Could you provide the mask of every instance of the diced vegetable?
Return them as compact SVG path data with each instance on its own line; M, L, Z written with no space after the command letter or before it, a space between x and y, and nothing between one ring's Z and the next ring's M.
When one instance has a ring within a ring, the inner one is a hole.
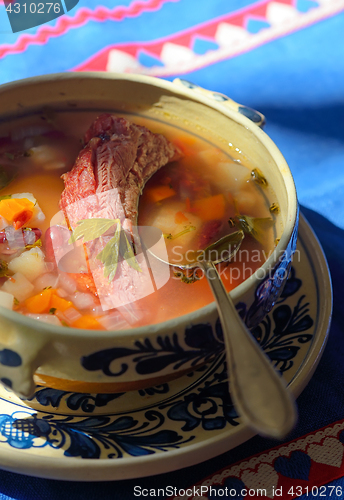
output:
M4 283L1 289L6 292L11 294L20 302L28 298L34 291L34 287L30 281L21 273L17 272L10 278Z
M51 299L50 306L51 307L61 311L64 312L68 309L72 307L73 307L73 302L72 302L61 297L55 294L53 294Z
M76 328L89 329L104 329L100 323L99 323L95 317L89 314L86 314L81 317L75 321L72 325L72 326Z
M181 235L175 240L177 245L188 245L195 237L197 232L201 227L202 223L201 219L191 212L186 214L188 221L184 224L177 224L175 221L175 217L177 212L184 208L183 202L178 203L171 203L169 207L162 207L156 212L156 216L149 221L149 224L161 230L164 235L170 239L174 239L176 235Z
M225 162L228 158L221 150L216 148L212 147L213 148L205 149L197 153L197 157L200 161L202 163L207 166L212 165L216 165L221 162Z
M45 220L45 216L35 198L32 193L28 193L24 192L26 193L20 193L12 194L11 198L20 199L25 198L32 202L34 204L32 217L30 221L31 226L35 225L40 222Z
M30 151L32 155L32 161L38 166L43 166L47 170L54 170L66 168L66 159L59 149L51 145L47 144L42 144L42 145L31 147Z
M13 294L3 291L0 290L0 306L4 307L4 308L12 310L13 308L14 302L14 298Z
M70 307L66 309L63 314L69 324L73 324L82 317L82 316L78 310L73 307Z
M99 323L107 330L122 330L130 328L130 324L117 312L119 311L116 311L112 313L107 313L107 314L98 318Z
M59 276L59 287L60 287L65 290L68 294L74 293L75 292L77 288L75 280L68 274L60 271Z
M95 307L95 299L93 294L89 293L76 292L72 297L74 305L79 309L84 309L91 308Z
M0 200L0 215L8 221L13 223L15 229L19 229L25 224L32 218L33 214L34 203L26 198L18 199L13 197L9 199L4 199Z
M42 233L40 229L36 228L21 228L17 230L11 225L7 225L5 228L0 230L0 243L4 243L8 245L10 249L17 249L26 247L26 248L34 246L41 246L42 243L40 239Z
M150 202L156 203L165 199L173 196L176 195L176 191L171 187L166 185L163 185L152 188L147 188L145 191L145 195Z
M249 213L250 214L255 212L255 207L261 203L259 194L257 190L253 191L253 189L242 189L238 195L235 199L236 209L241 213Z
M215 183L220 189L223 184L230 185L234 193L243 188L250 180L251 175L249 169L243 165L239 163L227 162L221 162L217 165L216 172L216 176Z
M20 256L16 257L9 263L8 268L15 273L19 272L25 276L29 281L34 281L37 277L46 272L46 268L44 260L44 255L41 249L37 247L30 250L23 252Z
M50 308L55 306L51 305L52 296L55 290L49 288L49 289L44 290L40 293L33 296L25 300L25 306L29 312L39 314L48 312Z
M34 281L35 291L38 292L42 291L43 289L48 287L55 288L57 287L58 279L59 278L55 275L57 274L50 273L46 273L41 276L40 276Z
M179 211L178 211L175 216L175 223L178 224L188 223L188 218L185 216L183 212Z
M204 221L206 221L223 218L225 214L226 203L223 193L197 200L192 204L191 210L197 215Z

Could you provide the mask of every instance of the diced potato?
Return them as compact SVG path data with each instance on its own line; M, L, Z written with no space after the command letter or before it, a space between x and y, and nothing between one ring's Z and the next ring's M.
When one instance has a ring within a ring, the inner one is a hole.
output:
M219 149L214 148L210 148L199 152L197 155L197 158L208 165L214 165L219 163L220 162L224 162L229 158Z
M24 251L20 256L16 257L8 264L8 268L15 273L19 272L25 276L30 282L34 281L37 277L46 272L46 268L44 260L44 255L39 247L34 247L28 251Z
M169 208L163 207L157 212L155 217L150 220L150 225L159 229L166 235L171 234L176 245L180 245L185 246L191 243L195 237L197 232L202 227L202 222L200 218L193 214L186 212L184 203L176 203L169 205ZM184 224L177 224L175 220L176 214L182 210L188 221ZM192 226L196 228L174 239L174 237L180 233L186 228Z
M13 309L14 301L14 295L10 293L3 291L0 290L0 306L4 307L11 310Z
M19 302L21 302L26 299L32 294L34 290L34 286L28 280L24 275L19 272L17 272L9 279L4 283L1 289L3 291L13 295Z
M260 199L257 190L249 189L243 189L238 192L236 196L236 205L239 212L243 214L254 214L257 206L259 207ZM264 216L270 216L268 214Z
M31 159L34 164L39 167L43 166L47 170L54 170L66 168L66 159L62 152L57 148L51 145L45 144L41 144L43 145L35 146L30 148L31 155Z
M236 162L222 162L217 165L216 174L217 172L217 179L221 182L222 180L222 188L224 184L232 187L232 191L236 191L244 187L244 186L250 179L251 172L248 168L241 164Z

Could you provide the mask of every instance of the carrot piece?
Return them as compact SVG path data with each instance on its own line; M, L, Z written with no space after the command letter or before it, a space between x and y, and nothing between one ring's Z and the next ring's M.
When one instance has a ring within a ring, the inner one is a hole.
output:
M52 289L46 289L40 293L33 296L25 300L25 305L29 312L38 314L50 312L51 304L52 293L56 291Z
M186 223L188 222L188 218L185 216L183 212L180 211L176 213L175 218L175 224L181 224Z
M54 308L62 312L63 312L69 308L74 306L72 302L61 297L55 294L53 295L52 295L50 307L53 308Z
M198 216L204 221L212 220L217 219L222 219L225 214L226 202L223 194L219 194L213 196L201 199L194 201L191 211L195 213Z
M15 228L18 229L27 222L32 217L33 211L34 203L30 201L26 198L11 198L7 199L0 200L0 215L10 222L14 222Z
M181 150L184 156L189 156L193 154L194 154L194 147L197 142L197 139L192 136L186 135L180 138L175 138L173 141L174 145Z
M165 185L149 188L145 190L145 194L150 201L154 203L161 201L164 199L174 196L177 193L174 189L169 186Z
M76 328L89 329L100 329L98 330L104 329L94 316L85 314L81 317L75 321L72 325L72 326Z
M13 225L16 230L20 229L23 226L32 218L33 212L30 210L24 210L13 218Z

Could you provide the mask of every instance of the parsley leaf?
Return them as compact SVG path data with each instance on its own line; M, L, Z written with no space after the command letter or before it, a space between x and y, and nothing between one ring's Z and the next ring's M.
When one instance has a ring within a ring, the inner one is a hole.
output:
M77 227L73 231L73 233L68 242L69 244L73 243L82 238L84 238L84 243L95 239L103 235L107 231L115 224L120 222L119 219L91 218L93 219L84 219L77 222Z
M14 273L8 269L8 264L5 260L1 260L0 258L0 277L8 277L13 275Z
M116 273L118 264L119 252L119 247L121 231L121 226L118 222L116 229L114 237L108 242L104 248L96 257L99 260L103 263L105 267L104 272L104 276L109 278L109 282L112 281Z
M266 231L274 225L274 222L272 218L257 218L239 214L229 220L229 223L234 225L239 228L245 233L250 235L258 241L259 243L264 244L266 240Z

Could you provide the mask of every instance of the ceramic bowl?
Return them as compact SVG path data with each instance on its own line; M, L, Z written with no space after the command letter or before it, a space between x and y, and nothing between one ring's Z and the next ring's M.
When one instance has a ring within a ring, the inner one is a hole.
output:
M223 95L208 91L181 80L173 83L145 76L99 73L68 73L37 77L0 86L0 120L10 116L22 116L44 108L107 110L114 113L131 112L170 124L201 136L224 150L228 149L229 142L236 146L230 151L235 155L245 154L252 164L260 168L276 195L280 206L279 225L279 242L274 251L260 269L230 293L244 321L249 328L256 326L273 307L282 291L296 245L298 221L298 206L294 183L288 166L274 143L262 130L263 117L259 113L235 103ZM119 392L157 385L182 375L219 355L224 349L223 338L215 302L194 312L160 324L120 331L98 331L59 327L39 322L10 310L1 308L0 323L0 380L22 396L30 396L36 384L77 392Z

